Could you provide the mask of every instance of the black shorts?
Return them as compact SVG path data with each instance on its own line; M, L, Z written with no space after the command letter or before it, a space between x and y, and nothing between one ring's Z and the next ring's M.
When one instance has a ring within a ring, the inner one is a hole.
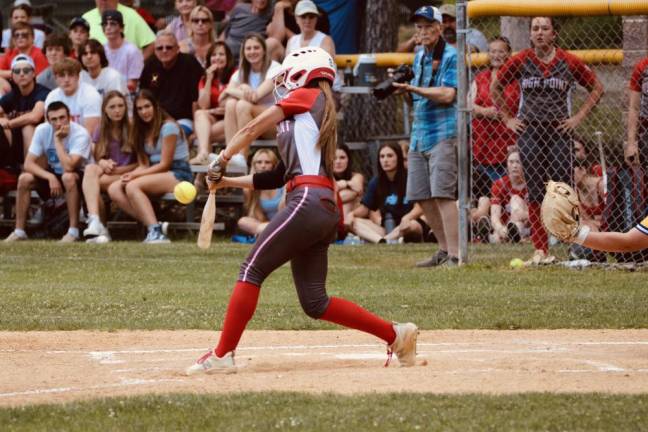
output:
M51 196L50 192L49 181L44 179L40 177L35 176L36 182L34 189L42 200L48 200ZM84 171L75 171L79 179L77 183L77 187L80 193L82 193L82 184ZM57 174L50 170L47 171L54 174L60 182L65 194L65 188L62 179L62 175Z

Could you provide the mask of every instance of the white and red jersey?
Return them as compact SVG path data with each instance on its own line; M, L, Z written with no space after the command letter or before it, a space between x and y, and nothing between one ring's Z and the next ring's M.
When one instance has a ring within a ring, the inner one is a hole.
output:
M318 145L320 129L324 116L326 102L324 93L319 88L300 88L292 91L276 104L284 111L285 119L277 125L277 140L279 152L286 167L286 179L301 175L317 175L326 176L325 168L323 163L321 151Z
M521 96L518 116L521 120L531 122L544 122L568 119L571 115L571 95L576 82L590 91L596 81L596 77L593 71L578 58L557 47L553 60L549 63L545 63L539 60L533 48L530 48L522 51L508 60L500 69L497 74L497 78L504 86L516 80L519 82Z
M640 102L640 108L639 115L642 120L648 120L648 58L644 58L634 68L629 85L630 90L641 93Z

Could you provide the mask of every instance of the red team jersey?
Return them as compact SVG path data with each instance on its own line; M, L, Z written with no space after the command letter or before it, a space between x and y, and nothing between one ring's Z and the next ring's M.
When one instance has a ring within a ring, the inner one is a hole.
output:
M516 144L516 134L508 128L501 120L481 117L474 117L472 121L473 159L480 164L489 165L506 162L508 147ZM476 92L474 104L484 107L494 107L490 94L490 86L492 78L492 71L488 69L475 76ZM503 93L507 108L511 114L515 115L519 102L519 88L516 81L506 86Z
M300 88L292 91L276 104L284 111L285 119L277 125L277 143L279 151L286 167L286 178L291 178L300 175L326 175L322 160L321 152L317 145L319 140L319 129L324 117L325 97L319 88Z
M522 190L514 189L512 184L508 175L506 175L492 183L491 190L491 205L500 205L505 211L502 218L506 218L510 212L510 203L512 195L517 195L524 199L528 203L528 191L526 185Z
M639 117L644 121L648 120L648 58L645 58L638 63L635 67L632 74L629 85L630 90L641 93Z
M498 79L504 86L516 80L518 81L521 93L520 109L517 116L522 120L528 122L545 122L568 119L571 115L571 93L576 82L590 91L596 80L595 74L581 60L557 47L553 60L548 65L539 60L533 49L529 48L520 52L507 61L500 69L497 75Z

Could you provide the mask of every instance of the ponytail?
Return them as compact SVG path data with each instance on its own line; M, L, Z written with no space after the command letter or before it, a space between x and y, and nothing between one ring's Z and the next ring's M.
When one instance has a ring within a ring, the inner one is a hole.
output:
M319 135L318 146L324 159L324 165L327 176L333 178L333 168L337 146L337 117L334 98L332 92L330 83L322 78L318 83L320 89L323 93L325 97L325 108Z

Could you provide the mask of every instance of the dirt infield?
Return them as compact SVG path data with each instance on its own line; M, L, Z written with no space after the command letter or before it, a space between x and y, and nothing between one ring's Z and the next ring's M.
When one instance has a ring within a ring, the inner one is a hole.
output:
M354 331L250 331L245 333L236 357L239 367L238 374L185 377L182 373L216 338L216 333L203 331L43 332L0 332L0 406L14 406L38 403L56 403L90 398L152 393L191 392L287 391L352 393L412 391L417 392L452 393L581 392L639 393L648 392L648 330L558 330L554 331L422 331L419 338L419 358L428 362L427 366L399 368L396 358L389 368L382 367L386 358L384 346L371 337Z

